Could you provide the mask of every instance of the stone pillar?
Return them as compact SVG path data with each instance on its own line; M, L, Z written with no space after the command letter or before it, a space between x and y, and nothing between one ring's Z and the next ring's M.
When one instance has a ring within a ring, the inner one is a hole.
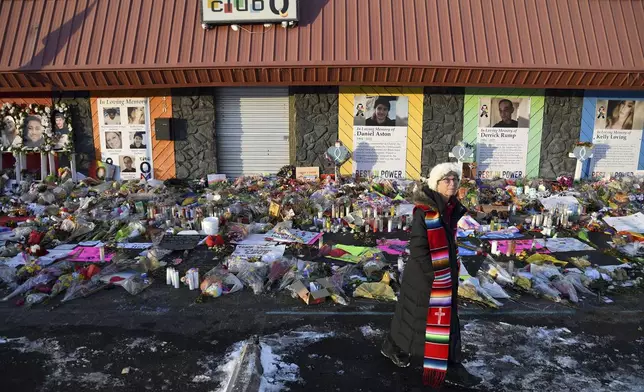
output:
M205 178L209 174L217 173L217 150L215 124L214 90L210 88L194 88L192 89L177 89L172 91L173 129L175 136L176 177L180 179L192 179Z
M339 91L337 87L299 87L291 89L290 95L294 96L296 149L295 154L295 166L320 166L320 173L334 173L333 164L324 158L326 150L333 145L338 137L338 101Z
M54 93L53 100L54 104L59 103L64 103L68 105L70 116L71 114L73 140L76 154L76 166L78 171L86 175L89 174L90 165L97 159L94 143L94 138L91 108L89 92L65 92L63 93Z
M579 139L584 94L583 90L546 90L545 105L544 111L539 176L553 179L561 175L573 176L576 168L576 160L568 157L574 146Z
M449 153L455 144L462 140L463 136L464 96L464 88L426 88L424 92L423 111L423 135L421 163L421 176L427 176L434 165L449 161Z

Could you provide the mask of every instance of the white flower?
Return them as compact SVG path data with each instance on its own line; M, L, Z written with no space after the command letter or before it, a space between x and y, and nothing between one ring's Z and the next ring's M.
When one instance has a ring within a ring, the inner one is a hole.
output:
M46 107L45 110L46 113L49 114L50 114L51 111L49 107Z

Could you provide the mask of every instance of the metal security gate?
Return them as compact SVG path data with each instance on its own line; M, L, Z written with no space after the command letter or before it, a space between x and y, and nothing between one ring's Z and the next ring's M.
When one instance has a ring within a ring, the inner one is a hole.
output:
M218 165L219 173L225 174L229 177L236 177L246 175L278 172L280 168L289 164L289 104L288 89L276 88L222 88L217 90L215 98L216 114L216 130Z

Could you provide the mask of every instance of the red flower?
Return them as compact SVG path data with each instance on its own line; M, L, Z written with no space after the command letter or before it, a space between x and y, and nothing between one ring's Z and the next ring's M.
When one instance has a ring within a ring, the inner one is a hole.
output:
M31 246L32 245L39 245L46 234L43 232L32 231L29 236L27 243L27 245Z
M210 248L217 246L222 246L226 243L221 235L211 235L206 238L206 245Z

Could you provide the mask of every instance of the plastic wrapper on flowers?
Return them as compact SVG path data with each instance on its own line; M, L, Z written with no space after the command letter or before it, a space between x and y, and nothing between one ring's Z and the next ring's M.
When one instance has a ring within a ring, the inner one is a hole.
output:
M250 287L255 295L261 294L264 290L264 283L268 274L268 265L261 263L248 263L242 267L237 276L245 285Z
M31 278L30 278L18 287L11 293L2 299L2 301L6 301L17 296L27 292L31 290L37 286L47 284L52 281L57 277L46 274L39 274Z
M243 289L243 284L236 276L225 269L220 267L215 267L206 273L202 282L201 283L200 288L203 294L214 297L218 297L223 294L225 295L234 293Z
M74 281L68 289L64 297L61 302L65 303L75 299L87 297L105 288L108 285L104 283L97 279L95 279L90 280Z

